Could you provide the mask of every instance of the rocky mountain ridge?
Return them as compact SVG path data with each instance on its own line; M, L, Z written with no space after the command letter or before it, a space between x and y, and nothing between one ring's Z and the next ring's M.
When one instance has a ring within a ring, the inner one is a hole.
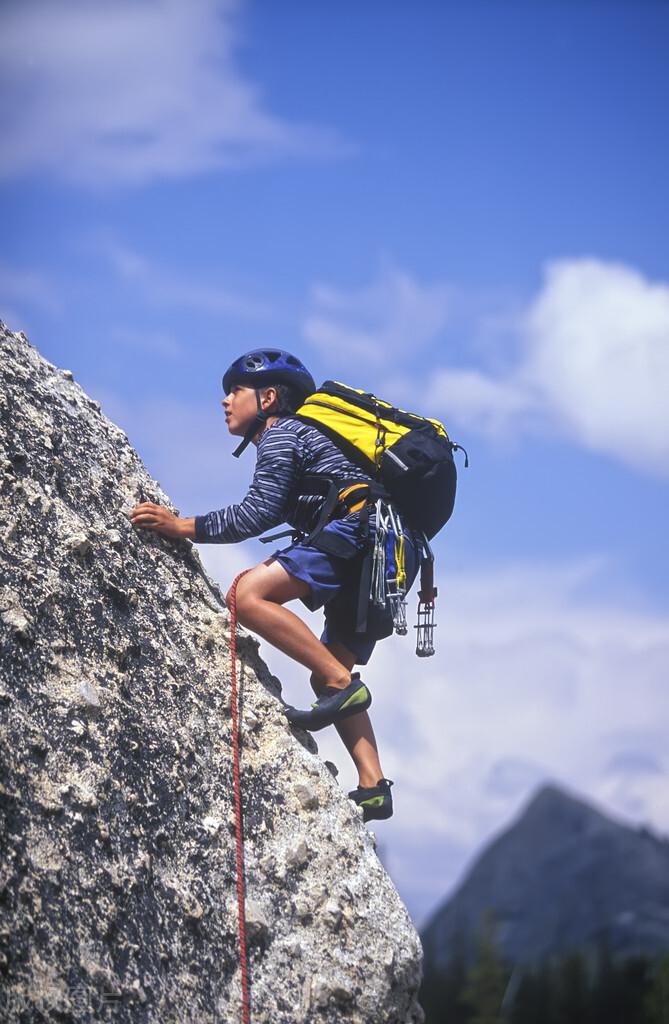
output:
M131 529L126 513L141 500L171 503L145 469L124 435L66 372L45 361L25 338L0 324L0 732L3 760L0 792L5 835L0 879L1 1017L15 1022L94 1021L218 1024L241 1020L232 787L229 616L217 586L205 575L194 545ZM239 628L242 764L252 1021L409 1024L423 1019L417 1002L421 957L420 943L401 901L375 854L374 839L305 734L290 729L279 707L280 684L261 660L255 639Z
M653 956L669 950L669 841L646 830L620 824L580 799L551 784L538 790L517 820L484 850L452 897L437 910L422 933L427 968L442 969L457 952L472 960L482 919L488 910L494 910L500 951L509 963L529 964L577 950L595 954L604 947L616 958L642 954Z

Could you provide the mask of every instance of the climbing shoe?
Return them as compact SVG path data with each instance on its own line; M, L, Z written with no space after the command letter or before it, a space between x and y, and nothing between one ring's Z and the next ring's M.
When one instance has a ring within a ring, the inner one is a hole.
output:
M326 687L321 695L312 705L310 710L300 710L290 706L285 707L286 716L290 723L310 731L316 731L367 709L371 704L371 694L360 678L359 673L354 673L349 685L344 688Z
M373 819L383 820L391 817L393 813L393 803L390 788L394 783L390 780L383 778L373 787L359 787L347 794L357 805L363 809L363 821L366 822Z

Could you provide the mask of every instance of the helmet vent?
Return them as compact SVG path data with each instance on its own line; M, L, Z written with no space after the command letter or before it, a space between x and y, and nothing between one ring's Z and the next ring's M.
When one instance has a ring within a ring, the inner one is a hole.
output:
M262 369L264 365L264 361L262 355L259 353L255 353L246 357L244 364L246 369L250 371L257 371Z

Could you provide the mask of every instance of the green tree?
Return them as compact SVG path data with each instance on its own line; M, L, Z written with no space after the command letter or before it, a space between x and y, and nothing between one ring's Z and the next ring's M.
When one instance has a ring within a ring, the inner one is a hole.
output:
M496 939L497 926L494 913L489 910L484 916L479 944L477 961L467 974L467 982L463 996L463 1003L470 1008L470 1024L502 1024L502 1003L509 978L509 972L503 964L498 949Z
M640 1024L646 1019L644 1015L644 999L649 987L651 972L651 962L643 957L632 957L622 961L616 961L607 954L600 958L599 970L592 989L592 1024Z
M462 994L466 979L466 970L464 958L455 954L446 966L438 970L427 965L419 998L420 1003L426 1015L426 1024L469 1024L469 1012L462 1002Z
M653 974L650 988L646 1001L646 1024L669 1024L669 954L657 961Z
M553 1024L555 1011L555 991L554 980L549 965L545 964L535 970L524 973L517 988L510 1013L510 1024Z
M591 1018L591 1001L590 988L583 958L580 953L573 953L564 958L560 966L558 974L558 990L556 996L556 1018L557 1024L590 1024Z

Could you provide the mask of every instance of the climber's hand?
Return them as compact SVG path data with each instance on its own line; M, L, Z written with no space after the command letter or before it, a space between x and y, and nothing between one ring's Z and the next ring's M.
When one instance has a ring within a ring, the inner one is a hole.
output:
M130 513L131 525L143 529L152 529L167 537L175 539L180 538L186 535L183 527L185 522L165 508L150 502L145 502L136 506Z

